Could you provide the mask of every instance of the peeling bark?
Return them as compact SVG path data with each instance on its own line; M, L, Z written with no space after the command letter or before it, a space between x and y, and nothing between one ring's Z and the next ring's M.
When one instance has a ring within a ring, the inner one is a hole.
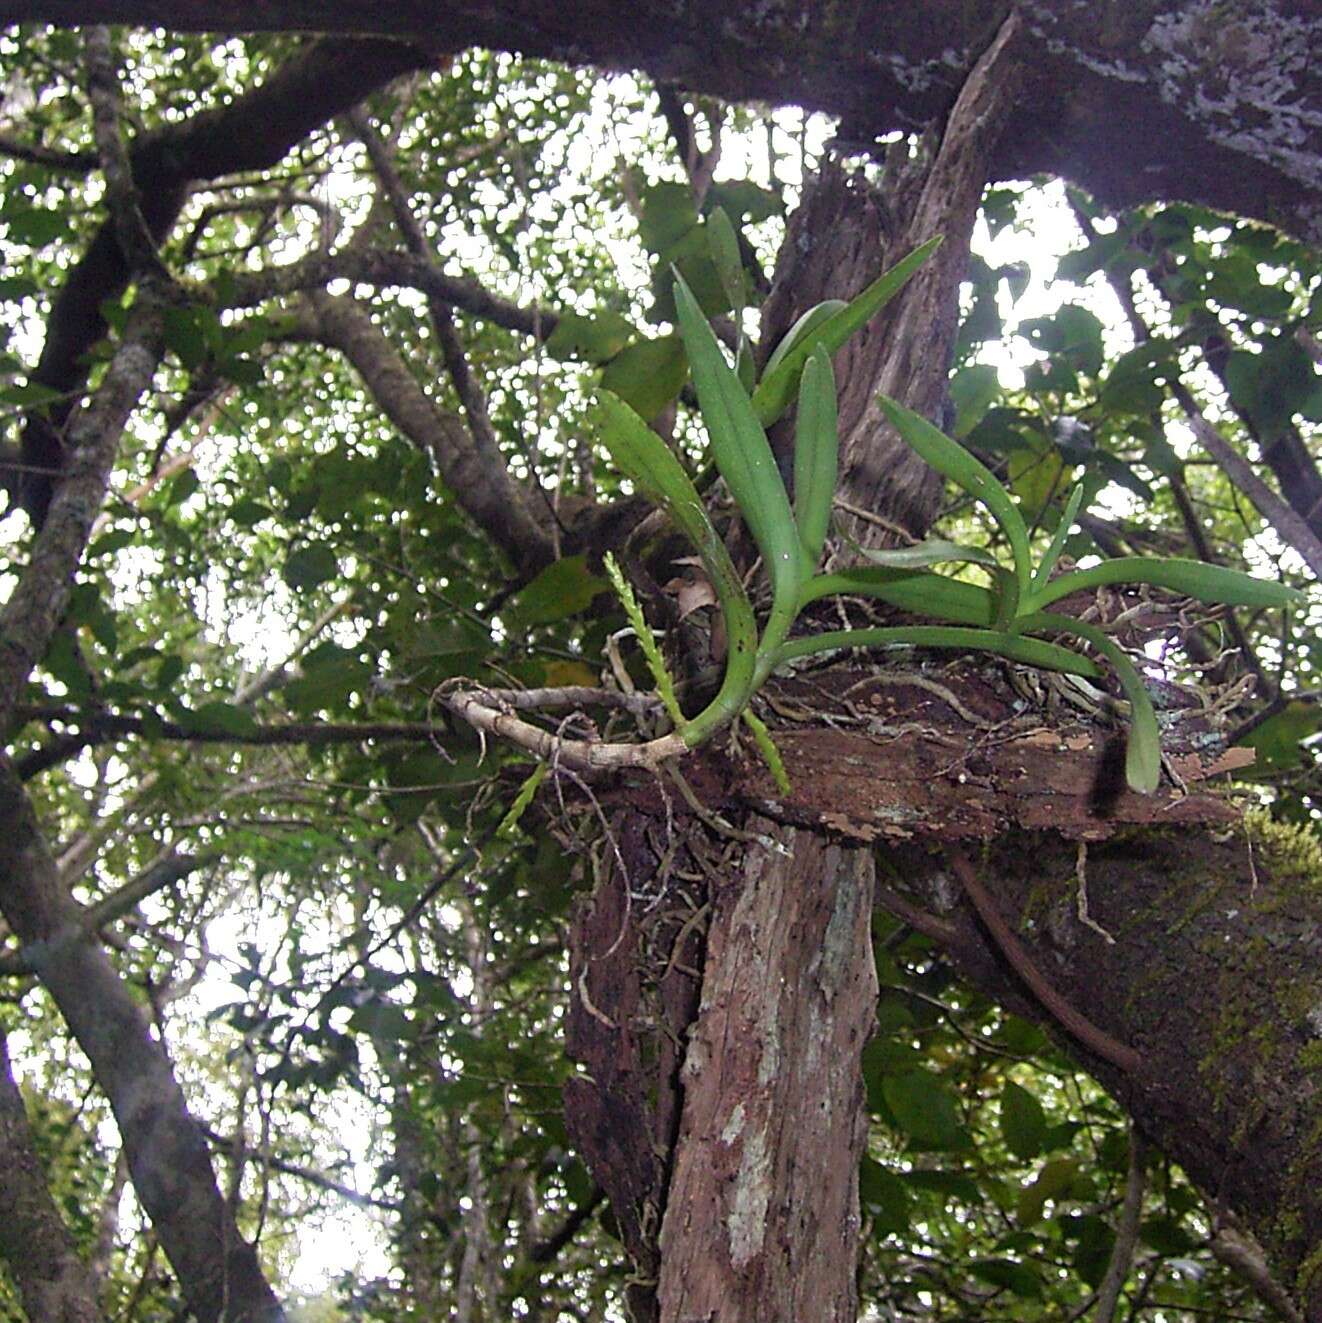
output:
M936 421L941 418L959 323L959 288L967 272L970 238L986 183L992 155L1020 81L1018 25L1007 21L974 69L951 110L942 134L920 142L912 158L905 148L889 162L885 189L874 187L829 161L808 188L792 219L763 316L762 346L774 346L804 312L825 298L850 298L890 265L936 234L944 241L889 307L836 355L841 444L838 498L844 509L880 513L901 532L921 538L936 513L942 482L887 423L876 401L879 391ZM896 540L867 519L847 513L842 522L852 538L868 546ZM786 420L776 426L771 437L783 474L792 474L793 427Z
M866 1138L860 1054L872 1031L877 985L871 945L872 854L754 818L748 825L764 839L748 849L738 874L715 891L700 1010L691 1030L682 1075L685 1110L661 1232L660 1315L664 1323L792 1323L796 1320L853 1323L859 1309L854 1277L860 1224L857 1173Z

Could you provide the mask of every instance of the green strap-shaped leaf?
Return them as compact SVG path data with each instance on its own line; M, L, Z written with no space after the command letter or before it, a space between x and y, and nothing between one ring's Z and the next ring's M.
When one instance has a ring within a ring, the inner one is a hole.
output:
M888 419L906 442L934 469L957 484L986 507L1006 535L1012 550L1016 576L1021 593L1027 593L1031 574L1031 560L1026 527L1017 507L1009 494L984 465L966 448L946 436L926 419L887 397L881 395L879 402Z
M1032 578L1031 591L1035 593L1048 582L1051 573L1059 558L1081 504L1084 492L1083 485L1079 484L1073 490L1047 549Z
M834 631L792 639L780 645L776 655L776 666L792 659L835 649L884 647L901 645L986 652L1036 667L1095 678L1100 674L1097 666L1084 656L1058 645L1010 632L954 626L901 626Z
M651 499L659 505L696 547L717 594L727 631L726 673L720 690L708 708L688 722L682 733L690 748L738 714L754 690L758 635L753 609L724 544L716 532L690 479L668 447L626 403L600 389L595 399L599 436L615 464Z
M811 334L801 334L798 324L789 335L798 337L789 349L774 356L753 396L753 408L762 425L767 426L782 415L794 397L799 378L814 347L820 343L832 355L888 303L942 241L938 236L923 244L887 271L845 306L835 311L812 328Z
M878 550L861 547L857 548L871 563L889 568L918 569L942 563L965 562L993 569L999 568L996 558L985 549L958 544L939 538L932 538L908 547Z
M813 331L834 315L848 307L847 301L840 299L828 299L817 304L801 315L769 355L763 375L771 375L790 351L807 341ZM817 342L815 336L812 343Z
M816 567L828 531L836 483L838 462L838 423L835 382L829 355L819 344L803 369L796 420L794 493L795 515L809 573Z
M628 404L607 390L599 388L594 399L598 436L616 466L629 477L647 497L662 507L705 558L709 544L719 545L726 561L730 559L707 514L701 499L684 469L667 445Z
M1140 793L1151 793L1158 787L1161 763L1160 732L1153 706L1141 676L1124 651L1099 628L1071 617L1049 612L1039 612L1022 618L1018 623L1021 628L1035 633L1049 631L1072 634L1083 639L1105 657L1114 671L1131 706L1131 712L1126 751L1126 780L1131 788Z
M753 389L756 377L756 367L752 350L747 337L740 335L736 364L736 374L741 385L749 394Z
M904 569L868 566L852 568L810 579L801 591L801 606L830 595L851 595L873 597L907 611L964 625L990 626L995 618L996 597L985 588L939 575Z
M716 207L706 219L706 229L711 258L724 291L731 305L738 326L745 301L745 280L736 231L727 214L722 208Z
M1209 604L1255 607L1284 607L1304 601L1304 594L1287 586L1224 567L1193 560L1174 558L1118 557L1086 569L1065 574L1034 591L1025 603L1026 610L1036 610L1070 593L1103 585L1144 584L1166 588Z
M753 412L749 399L727 362L699 306L681 277L676 276L675 295L678 317L703 418L710 439L712 455L763 556L773 588L773 611L766 627L768 634L782 626L780 618L791 605L803 576L802 552L788 498L765 433ZM792 616L782 622L787 631Z

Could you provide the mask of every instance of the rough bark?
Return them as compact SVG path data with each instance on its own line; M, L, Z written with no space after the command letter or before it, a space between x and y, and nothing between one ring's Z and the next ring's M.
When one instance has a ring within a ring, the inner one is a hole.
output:
M22 1097L13 1077L4 1035L0 1033L0 1192L0 1253L19 1292L29 1323L102 1323L93 1278L76 1251L52 1197L36 1150Z
M1131 1075L1085 1050L1035 1001L965 901L950 909L950 876L942 857L908 849L888 858L909 889L954 927L951 948L957 962L985 991L1049 1024L1072 1053L1128 1108L1137 1125L1186 1171L1217 1207L1234 1210L1267 1249L1279 1279L1300 1300L1311 1323L1322 1318L1322 1091L1318 1083L1322 1032L1322 857L1308 834L1258 823L1223 835L1162 828L1120 833L1087 849L1085 872L1089 916L1114 938L1114 945L1078 920L1078 847L1051 833L1000 836L976 866L1002 914L1061 998L1086 1012L1107 1034L1139 1051L1143 1066Z
M748 848L738 872L714 892L700 1009L689 1035L683 1071L684 1110L660 1240L659 1314L664 1323L793 1323L797 1320L852 1323L859 1309L854 1277L860 1226L857 1171L866 1138L860 1058L872 1030L877 986L871 946L872 857L868 850L843 848L817 836L753 818L748 826L762 838Z
M1114 731L1024 706L990 669L934 668L895 672L827 672L787 684L773 700L778 710L806 712L809 701L820 703L813 729L782 728L775 737L795 775L793 795L779 795L762 767L692 767L688 774L713 793L709 803L733 816L741 801L780 822L880 846L882 904L942 943L971 980L1005 1006L1041 1021L1129 1110L1142 1130L1179 1163L1215 1204L1239 1215L1267 1249L1279 1278L1304 1302L1308 1319L1322 1319L1322 1092L1322 854L1309 832L1242 818L1242 810L1211 793L1170 784L1153 796L1096 793L1107 781ZM1207 781L1244 751L1227 749L1192 710L1165 735L1172 768L1187 783ZM963 886L947 852L953 842L973 842L972 867L1012 940L997 937ZM1094 1051L1074 1025L1080 1014L1110 1047ZM1049 989L1045 998L1024 979L1023 958Z
M566 1051L581 1069L565 1086L565 1117L569 1135L610 1200L611 1216L635 1270L624 1291L634 1323L658 1323L656 1287L660 1261L658 1238L681 1102L679 1074L684 1036L696 1009L707 899L705 886L676 882L663 868L649 815L623 815L611 829L616 848L602 865L600 882L590 902L580 907L571 932L571 1001L566 1030ZM696 839L680 846L674 865L687 877L698 871L693 851L702 847Z
M1310 55L1322 41L1316 8L1299 0L1249 0L1229 8L1215 0L1153 0L1098 9L1079 0L1021 0L1031 82L1016 106L991 168L997 178L1053 173L1075 181L1116 209L1154 198L1183 199L1275 223L1314 243L1322 239L1322 151L1314 127L1322 110L1322 77ZM387 35L457 49L474 44L610 69L641 69L661 80L727 99L801 105L839 115L850 138L866 139L942 117L1010 8L1006 0L927 0L921 5L878 5L872 0L821 0L751 6L739 0L677 5L673 0L570 0L550 7L540 0L410 0L387 6L356 0L329 7L314 0L199 0L185 8L166 0L10 0L0 10L1 21L112 22L223 32L297 30Z
M190 1308L201 1323L278 1323L284 1313L265 1279L252 1246L243 1239L219 1191L205 1139L189 1111L162 1045L153 1037L138 1007L97 941L82 936L82 910L62 886L30 804L7 758L0 757L0 912L40 967L41 978L87 1058L111 1105L123 1141L135 1190L177 1275Z

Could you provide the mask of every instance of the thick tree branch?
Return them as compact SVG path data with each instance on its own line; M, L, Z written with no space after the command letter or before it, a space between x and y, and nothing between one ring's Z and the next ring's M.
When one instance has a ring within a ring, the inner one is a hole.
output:
M0 1253L19 1292L29 1323L103 1323L93 1279L77 1252L52 1197L37 1151L21 1094L14 1080L4 1035L0 1032L0 1191Z
M231 272L224 298L226 307L250 307L287 294L323 287L331 280L340 279L381 288L412 288L495 325L529 336L545 339L551 335L559 323L559 314L552 310L526 308L491 293L472 277L453 277L439 270L431 260L408 253L350 246L331 254L315 254L299 262L255 272Z
M411 371L367 313L353 299L314 292L306 298L299 330L344 354L389 419L436 463L438 471L460 506L506 555L522 576L534 573L552 560L551 541L530 511L525 493L513 482L498 455L496 463L479 453L461 419L438 408L419 386Z
M47 518L36 539L30 559L8 601L0 609L0 731L8 728L10 714L32 669L43 654L66 609L74 574L92 527L101 508L120 437L130 415L151 380L162 355L162 302L149 288L144 288L126 327L123 338L94 397L74 417L67 430L68 462Z
M473 450L486 470L502 472L504 482L516 486L507 470L489 414L485 393L472 370L457 331L450 305L434 293L427 294L429 318L450 377L466 417ZM411 254L435 271L437 265L430 244L412 211L385 141L379 136L360 107L347 117L366 148L388 206ZM551 555L557 559L560 554L560 532L554 508L539 489L550 519ZM536 482L535 468L531 479Z
M94 134L105 182L110 219L130 278L148 273L164 279L166 275L156 250L156 244L143 216L130 160L123 141L120 122L119 75L112 57L109 29L102 25L87 29L84 39L84 54L89 99L92 105Z
M1245 0L1226 14L1196 0L1118 7L1104 25L1090 7L1065 0L1022 0L1030 82L1014 108L993 165L999 179L1051 173L1073 180L1116 209L1155 198L1179 198L1279 224L1311 242L1322 240L1322 153L1314 127L1322 110L1322 91L1308 73L1308 54L1318 45L1317 21L1306 8ZM129 23L197 31L334 31L430 41L452 50L475 45L615 70L640 69L663 81L722 98L799 105L841 116L850 137L863 140L942 117L1011 6L1004 0L928 0L920 6L880 5L871 0L816 0L796 6L753 6L734 0L678 8L667 0L568 0L550 7L541 0L404 0L387 6L360 0L328 6L313 0L196 0L184 9L168 0L9 0L6 21Z
M253 1248L243 1240L219 1192L205 1141L188 1108L162 1046L152 1035L132 995L95 942L61 943L59 937L82 924L83 911L61 885L30 803L7 758L0 757L0 912L24 945L50 944L40 974L109 1100L125 1146L134 1185L199 1323L277 1323L284 1314L261 1272Z

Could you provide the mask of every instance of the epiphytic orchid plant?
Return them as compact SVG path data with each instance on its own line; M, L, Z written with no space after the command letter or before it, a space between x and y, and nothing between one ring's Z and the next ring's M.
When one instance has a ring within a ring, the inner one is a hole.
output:
M748 721L766 749L765 733L748 706L770 673L792 659L836 649L906 645L988 652L1031 666L1096 678L1101 673L1093 659L1037 635L1073 635L1097 652L1114 670L1132 710L1125 771L1131 788L1148 793L1158 785L1161 755L1157 720L1141 676L1126 654L1099 627L1047 609L1068 594L1102 585L1153 584L1211 604L1263 607L1287 606L1300 596L1292 588L1188 559L1123 557L1051 578L1083 496L1076 487L1042 559L1034 565L1027 526L1009 493L971 453L912 411L884 397L880 405L900 435L926 462L984 506L1005 535L1013 563L1005 567L988 551L935 539L894 551L863 552L870 564L827 574L817 572L830 522L838 467L836 392L830 356L894 296L940 241L934 239L913 252L847 304L831 301L804 315L770 357L760 382L752 383L751 358L743 341L732 369L690 290L677 274L675 292L678 320L714 462L752 535L771 581L771 607L760 628L748 595L692 481L665 443L627 404L603 390L596 397L601 438L618 467L667 513L698 551L723 613L728 645L724 682L706 709L686 719L672 698L667 702L684 748L692 749L738 717ZM794 619L811 603L834 594L872 597L948 624L849 629L789 638ZM765 430L797 396L793 505L773 458ZM948 562L972 563L988 573L988 588L931 572L931 566ZM732 236L713 226L713 260L728 287ZM648 648L653 671L663 675L659 654Z

